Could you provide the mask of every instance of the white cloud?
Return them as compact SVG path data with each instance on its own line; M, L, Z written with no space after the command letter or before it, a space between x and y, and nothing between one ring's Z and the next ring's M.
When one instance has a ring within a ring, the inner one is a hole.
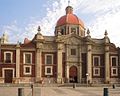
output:
M68 1L66 0L50 0L46 1L49 2L45 4L48 4L43 6L46 8L46 16L42 18L38 19L37 19L34 17L30 17L30 19L28 23L25 27L26 28L21 28L21 31L20 29L16 23L11 24L4 27L4 32L6 29L8 34L10 38L10 40L10 41L15 42L15 39L17 43L18 40L23 41L23 39L27 37L27 38L32 39L35 33L36 35L37 31L37 27L40 26L41 26L41 33L44 35L54 35L54 31L55 27L56 24L58 19L62 16L65 15L65 9L68 4ZM71 4L74 8L75 7L78 1L76 0L72 1L70 3L70 6ZM14 35L14 39L13 36L12 39L11 39L12 38L10 37ZM14 33L15 33L17 34L13 34Z
M119 23L120 17L120 1L116 3L115 2L111 2L114 7L109 8L109 10L102 10L105 11L101 14L100 15L98 11L96 14L96 17L93 22L90 22L89 26L92 32L91 33L92 36L95 37L101 38L104 37L104 31L106 30L108 31L108 35L111 41L112 42L116 44L118 46L120 46L119 39L120 31L119 33L120 27L119 28L120 24L120 21ZM105 7L109 7L109 3L108 6ZM110 1L112 0L108 0Z
M41 33L44 35L54 35L54 31L55 27L56 24L58 19L62 16L65 15L65 8L67 4L68 6L68 1L66 0L55 0L51 1L52 2L53 2L52 6L50 6L50 5L46 7L46 12L47 10L46 15L43 19L42 17L42 20L33 21L29 24L27 24L29 25L25 27L26 31L31 33L32 32L36 33L37 32L37 28L39 24L41 27L41 31L42 29ZM71 5L75 6L77 2L77 0L75 0L71 2ZM50 3L50 0L49 2Z
M17 42L20 37L19 35L21 32L21 27L20 29L17 25L17 21L16 20L11 23L11 24L3 26L2 32L7 34L8 36L9 41L13 42Z
M91 32L92 37L96 37L96 38L100 37L103 38L104 36L104 32L107 28L110 39L118 45L119 44L120 46L119 39L119 35L120 26L119 28L120 22L119 23L120 17L120 0L92 0L94 1L86 0L71 0L70 5L72 5L76 14L77 11L78 15L82 15L83 12L84 17L89 18L85 15L87 14L92 15L90 14L94 15L92 19L93 20L89 20L86 22L87 27L89 27ZM46 14L43 18L37 19L34 16L33 18L29 20L28 24L23 28L19 29L17 24L13 24L4 28L6 28L10 36L14 35L11 33L17 31L18 33L14 36L18 36L20 38L17 38L23 41L23 38L27 37L31 39L32 39L35 33L37 33L37 28L40 24L42 31L40 32L44 35L54 35L54 31L57 20L63 15L65 15L65 8L68 4L68 0L48 0L46 4L48 4L43 6L46 8ZM13 42L13 39L12 40Z
M10 42L11 43L17 43L19 41L23 41L25 37L28 37L28 33L27 35L24 31L24 29L20 28L16 20L14 21L8 25L3 26L2 32L7 34L8 35L8 39Z
M112 10L110 9L115 9L115 8L120 6L120 1L118 0L92 0L94 1L90 0L92 1L90 2L87 0L80 0L82 1L78 4L79 6L77 9L81 10L83 13L94 13L98 14L106 12Z

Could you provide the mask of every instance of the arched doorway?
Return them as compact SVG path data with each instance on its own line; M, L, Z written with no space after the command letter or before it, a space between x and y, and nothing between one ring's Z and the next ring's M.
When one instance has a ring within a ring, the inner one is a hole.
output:
M77 83L77 67L75 66L71 66L69 70L69 82L71 83L75 82L73 83Z

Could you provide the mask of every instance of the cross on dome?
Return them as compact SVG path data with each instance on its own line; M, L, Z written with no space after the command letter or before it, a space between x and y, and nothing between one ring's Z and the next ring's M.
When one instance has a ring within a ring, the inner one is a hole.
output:
M38 28L38 33L40 33L41 29L39 25Z
M70 0L68 0L68 7L70 4Z

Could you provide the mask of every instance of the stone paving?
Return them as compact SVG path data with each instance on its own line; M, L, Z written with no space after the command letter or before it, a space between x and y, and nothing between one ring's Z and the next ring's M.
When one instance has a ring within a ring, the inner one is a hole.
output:
M36 96L103 96L103 87L78 87L74 88L70 87L34 87L34 93L33 95ZM21 88L19 87L0 87L0 96L18 96L18 88ZM120 87L115 87L117 88L113 89L109 87L108 89L109 91L109 96L120 96ZM25 95L23 96L32 96L32 92L31 88L29 87L23 87L24 93Z

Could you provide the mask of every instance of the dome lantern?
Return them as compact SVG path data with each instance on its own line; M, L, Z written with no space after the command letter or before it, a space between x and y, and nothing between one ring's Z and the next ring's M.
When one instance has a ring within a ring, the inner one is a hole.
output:
M66 15L63 16L59 18L57 22L56 27L59 26L67 24L79 25L84 28L84 24L81 19L80 19L74 14L73 13L73 8L71 6L67 6L66 9Z
M73 14L73 8L71 6L67 6L66 9L66 14Z
M85 36L85 29L84 24L81 19L80 19L74 14L73 13L73 7L72 7L68 5L65 10L66 10L66 14L58 19L57 23L55 29L56 27L55 31L55 35L58 35L57 28L58 30L58 26L61 30L61 34L64 35L71 34L74 28L75 33L74 31L75 34L80 36L83 37Z

